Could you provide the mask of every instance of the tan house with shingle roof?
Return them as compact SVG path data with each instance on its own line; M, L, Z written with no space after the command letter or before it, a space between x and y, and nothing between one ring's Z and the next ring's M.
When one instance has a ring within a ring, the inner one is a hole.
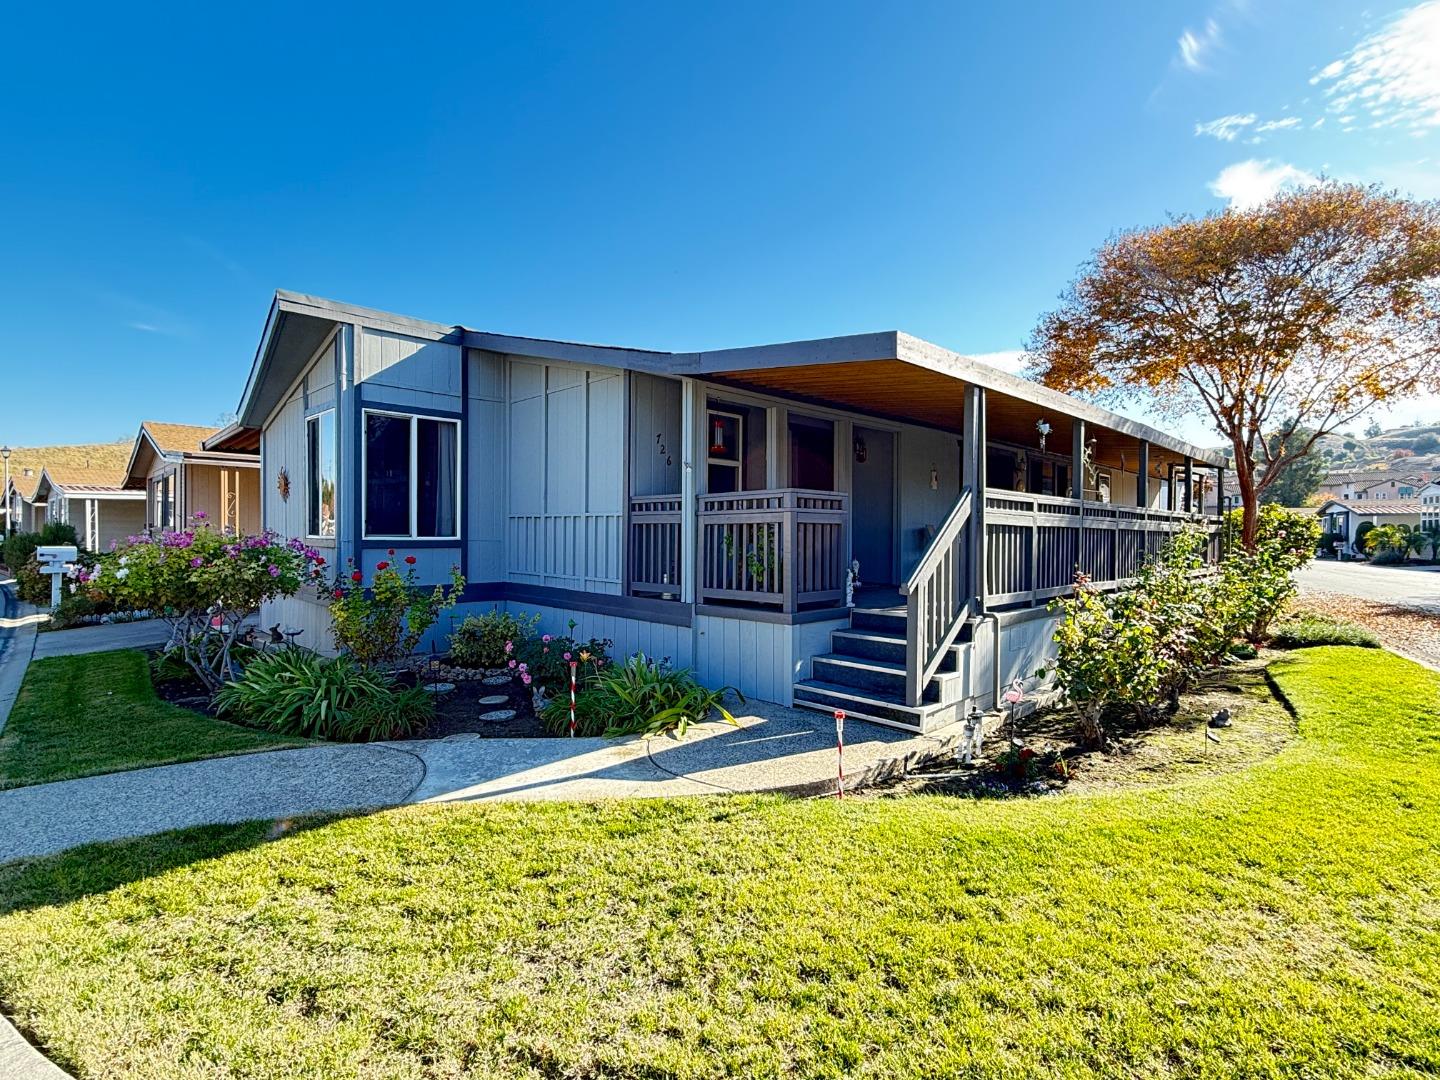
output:
M152 529L179 528L201 513L216 528L239 534L253 534L260 530L260 454L209 450L203 444L222 430L216 427L146 421L140 425L125 471L124 486L145 498L144 526Z
M83 470L94 468L114 472L117 467L122 468L129 444L123 443L84 444L14 448L9 461L10 488L0 495L0 505L9 506L13 532L39 532L48 519L47 495L40 492L42 473L48 464L63 472L74 469Z
M44 521L69 523L75 528L78 545L89 551L107 551L114 542L142 530L144 525L143 494L126 490L123 485L129 447L124 443L46 449L34 498L35 505L44 504Z

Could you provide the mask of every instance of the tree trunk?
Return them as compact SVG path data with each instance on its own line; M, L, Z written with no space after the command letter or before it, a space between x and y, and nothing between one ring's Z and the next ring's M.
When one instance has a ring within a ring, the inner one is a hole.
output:
M1248 551L1254 549L1258 520L1258 493L1255 482L1253 467L1242 443L1238 437L1232 437L1235 471L1242 507L1242 519L1241 542L1243 548Z

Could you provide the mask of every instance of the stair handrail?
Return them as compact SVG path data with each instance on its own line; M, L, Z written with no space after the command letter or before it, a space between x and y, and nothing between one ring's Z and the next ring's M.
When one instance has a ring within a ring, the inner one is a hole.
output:
M921 704L925 686L938 669L969 615L971 601L965 545L973 504L971 488L965 487L901 590L907 605L906 652L906 703L914 708Z

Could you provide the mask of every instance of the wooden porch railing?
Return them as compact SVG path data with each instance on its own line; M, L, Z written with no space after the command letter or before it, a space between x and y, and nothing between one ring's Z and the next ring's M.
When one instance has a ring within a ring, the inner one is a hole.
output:
M996 489L986 489L986 603L990 608L1039 603L1069 592L1077 569L1084 571L1098 588L1117 588L1135 577L1145 560L1158 552L1170 536L1191 524L1202 524L1210 534L1210 560L1219 560L1220 520L1212 517L1198 518L1181 512L1084 501Z
M842 493L801 489L775 489L700 496L698 506L697 600L701 603L718 601L776 607L790 613L805 604L843 600L848 546L848 496Z
M678 495L632 496L629 501L629 590L631 594L650 594L678 598L681 593L681 517L682 498Z
M971 608L970 580L972 494L965 488L902 590L907 604L906 679L906 702L912 706L919 706L926 686L969 616Z

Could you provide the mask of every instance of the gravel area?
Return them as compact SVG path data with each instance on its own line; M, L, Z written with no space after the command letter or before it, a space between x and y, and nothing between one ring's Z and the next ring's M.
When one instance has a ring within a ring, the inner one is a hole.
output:
M1401 602L1371 600L1350 595L1306 590L1294 603L1295 608L1346 620L1371 629L1386 647L1428 666L1440 669L1440 609Z

